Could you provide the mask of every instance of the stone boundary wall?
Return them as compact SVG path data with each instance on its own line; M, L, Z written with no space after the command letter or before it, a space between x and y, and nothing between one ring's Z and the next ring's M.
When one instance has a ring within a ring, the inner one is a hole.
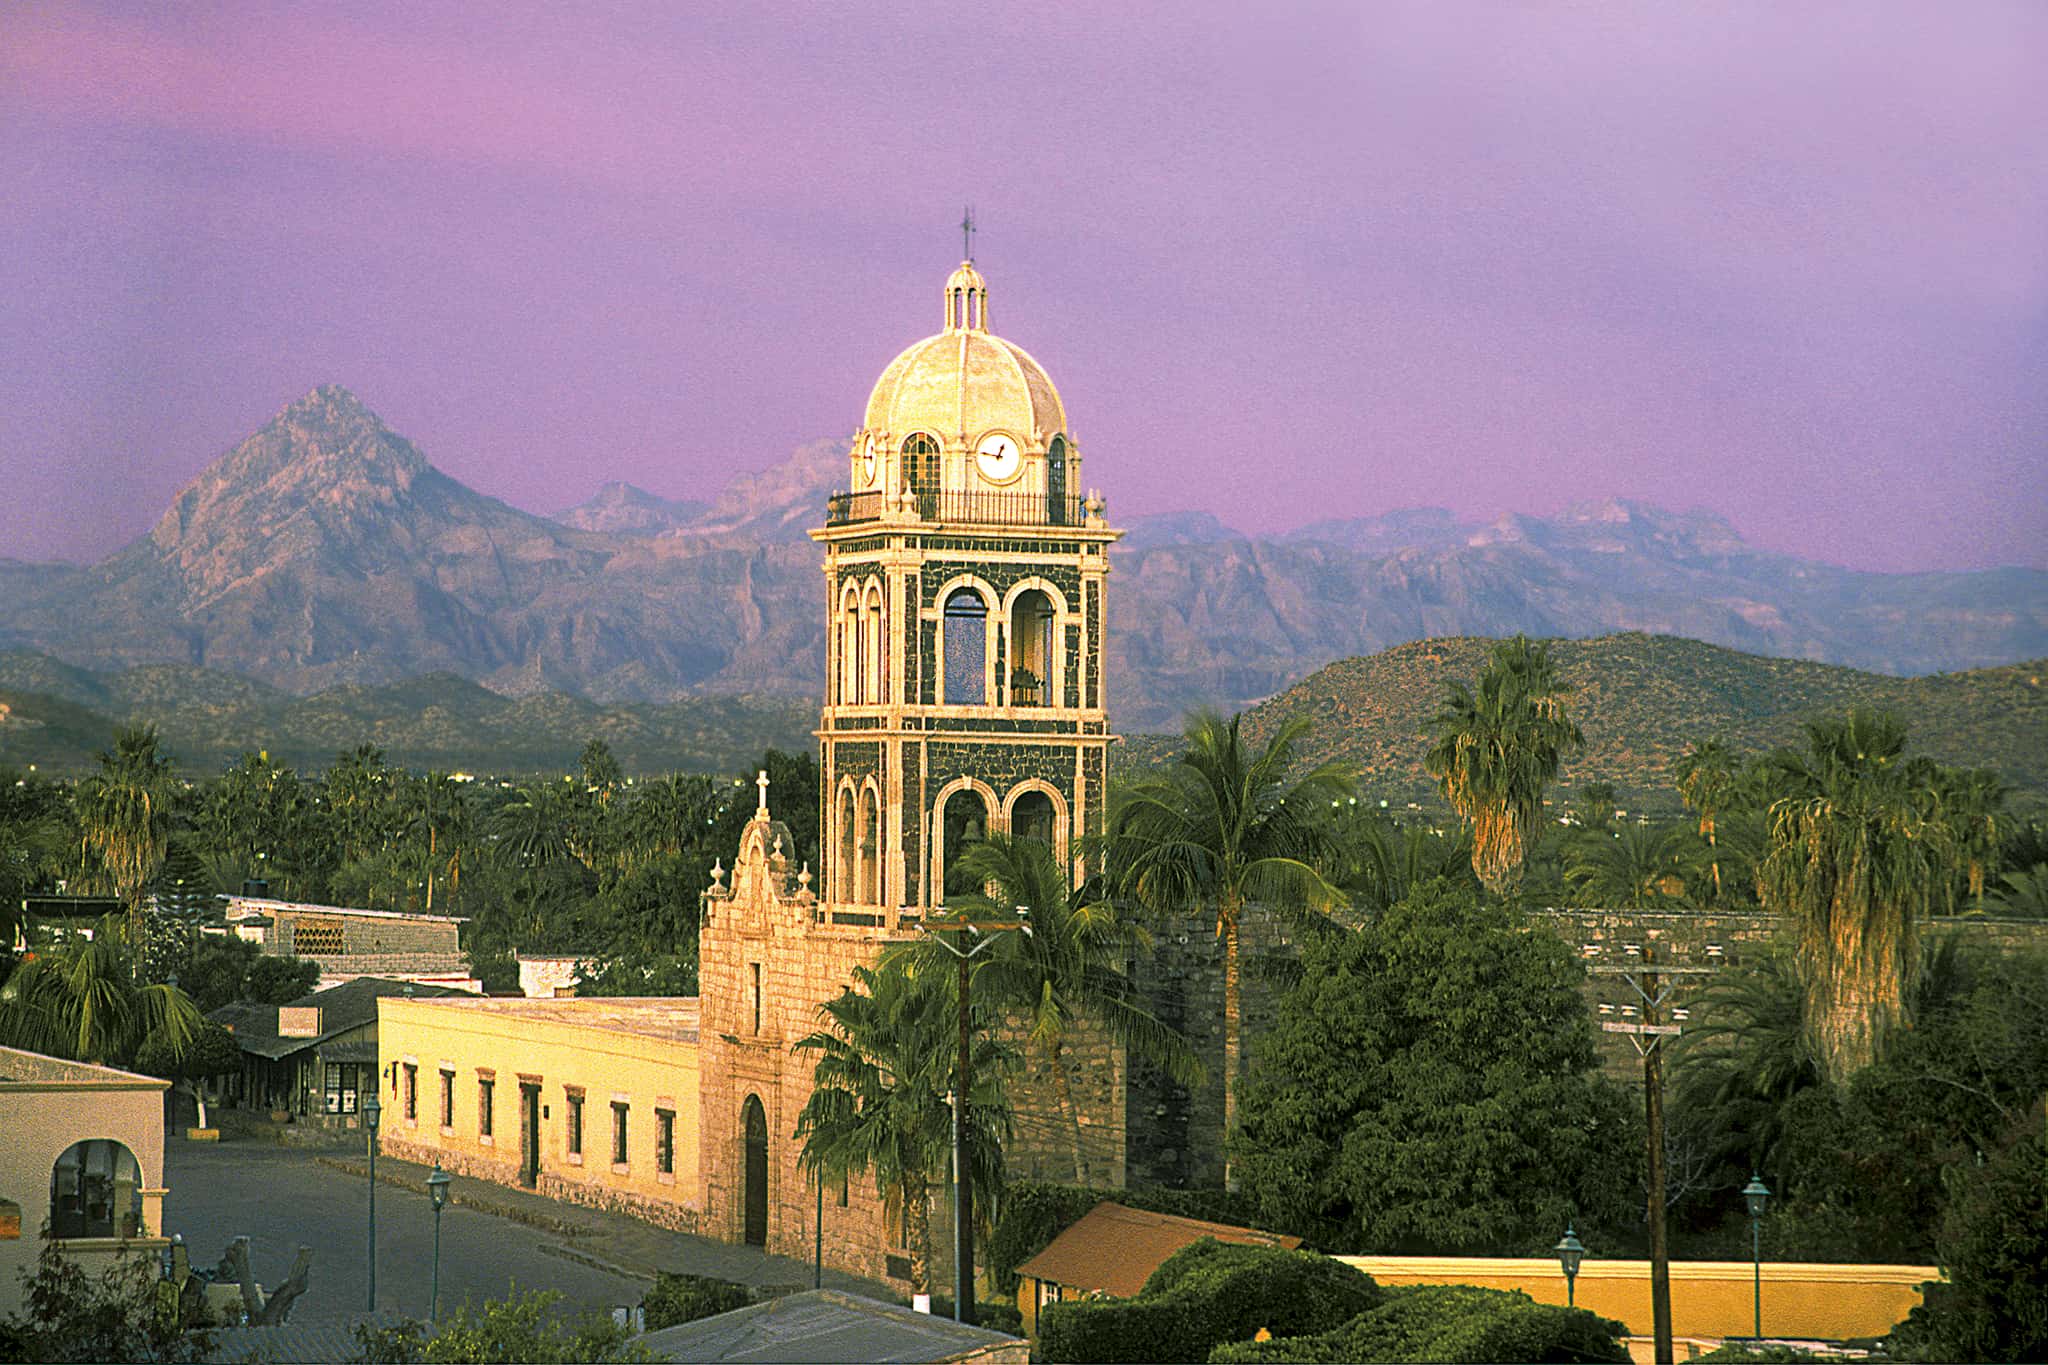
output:
M692 1234L702 1233L700 1210L624 1191L568 1180L544 1169L531 1193L607 1212L623 1214L669 1230ZM450 1174L480 1180L523 1191L529 1188L519 1183L517 1163L488 1160L409 1141L387 1133L380 1133L379 1149L384 1155L426 1166L438 1164Z

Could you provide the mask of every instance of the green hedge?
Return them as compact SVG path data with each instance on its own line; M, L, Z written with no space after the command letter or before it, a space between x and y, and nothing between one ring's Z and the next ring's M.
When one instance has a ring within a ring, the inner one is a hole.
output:
M1221 1343L1247 1340L1263 1328L1277 1335L1304 1335L1334 1328L1381 1302L1382 1292L1369 1276L1318 1253L1259 1246L1225 1245L1206 1238L1163 1262L1135 1298L1087 1300L1046 1305L1039 1316L1038 1358L1048 1362L1202 1361Z
M1622 1339L1626 1326L1583 1310L1538 1304L1521 1291L1500 1291L1462 1285L1423 1285L1385 1290L1385 1302L1335 1328L1312 1335L1281 1336L1263 1343L1239 1339L1216 1347L1206 1356L1211 1365L1264 1365L1269 1362L1553 1362L1611 1362L1623 1365L1630 1359Z
M1052 1240L1098 1204L1108 1199L1130 1208L1249 1227L1249 1204L1219 1189L1187 1191L1164 1189L1105 1190L1051 1182L1023 1181L1006 1185L997 1219L985 1250L989 1275L1004 1294L1014 1296L1019 1282L1017 1267L1046 1247Z
M748 1306L753 1301L747 1286L717 1278L660 1271L656 1281L641 1300L646 1328L651 1331Z

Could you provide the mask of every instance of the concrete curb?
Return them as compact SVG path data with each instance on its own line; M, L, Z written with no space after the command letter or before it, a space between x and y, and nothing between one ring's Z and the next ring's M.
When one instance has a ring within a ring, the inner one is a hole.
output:
M449 1202L569 1238L591 1236L591 1229L543 1213L498 1202L465 1189L451 1192ZM366 1178L369 1170L367 1162L326 1155L315 1155L316 1163L355 1177ZM402 1171L387 1171L378 1173L378 1182L426 1196L428 1192L423 1179L417 1179ZM633 1274L618 1267L593 1261L599 1268ZM637 1278L653 1278L638 1273Z

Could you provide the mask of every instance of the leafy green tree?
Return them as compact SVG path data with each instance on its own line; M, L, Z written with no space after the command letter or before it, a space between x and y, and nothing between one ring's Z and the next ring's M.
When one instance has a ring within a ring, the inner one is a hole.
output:
M249 966L242 998L269 1005L292 1004L317 988L321 967L316 960L260 954Z
M172 759L160 751L158 733L153 726L118 728L112 749L99 753L99 769L80 785L79 804L82 851L101 871L110 890L121 899L130 919L130 945L139 949L143 897L162 862L171 827L175 780Z
M0 765L0 960L10 955L21 922L23 897L49 883L55 868L61 865L68 840L69 808L63 788L6 765Z
M183 991L165 984L137 985L130 967L131 953L124 940L128 925L120 916L101 918L91 937L76 934L44 948L22 963L0 988L0 1044L93 1063L126 1065L145 1042L155 1036L176 1056L190 1046L203 1021Z
M1198 1082L1202 1069L1187 1041L1145 1008L1123 965L1139 940L1109 901L1072 887L1062 863L1043 841L998 833L969 846L958 860L965 879L983 889L950 899L949 907L970 919L1007 921L1023 909L1028 913L1029 932L1007 932L973 969L972 997L999 1011L1013 1011L1023 1018L1028 1040L1055 1092L1072 1157L1074 1181L1083 1185L1092 1183L1067 1047L1071 1034L1084 1020L1094 1022L1135 1054L1154 1061L1184 1085ZM900 956L915 962L915 970L941 975L958 969L956 959L944 948L926 938L905 947Z
M1383 812L1348 797L1333 807L1327 820L1330 864L1326 876L1347 897L1353 913L1376 913L1404 898L1414 886L1440 878L1471 878L1470 832L1461 825L1448 835L1420 822L1400 824Z
M207 1112L204 1084L209 1079L238 1072L242 1064L242 1054L232 1034L218 1023L204 1022L196 1031L189 1045L180 1054L160 1032L147 1038L138 1049L132 1064L135 1070L170 1080L177 1086L183 1086L194 1102L198 1128L207 1128Z
M122 1252L90 1272L46 1236L33 1274L21 1271L23 1309L0 1321L0 1360L51 1362L194 1362L212 1359L216 1339L207 1329L190 1329L164 1301L153 1255Z
M1934 766L1925 760L1905 758L1906 728L1889 716L1858 710L1844 718L1808 722L1806 752L1784 751L1774 760L1782 794L1771 808L1769 846L1758 877L1765 907L1798 925L1797 961L1806 996L1804 1015L1809 1044L1831 1082L1838 1085L1877 1057L1888 1035L1906 1024L1919 922L1940 906L1948 873L1946 828L1933 812Z
M1243 914L1254 902L1284 912L1334 910L1344 899L1320 869L1335 860L1325 815L1329 802L1350 796L1349 779L1332 763L1295 777L1296 745L1309 726L1299 718L1282 723L1262 750L1248 751L1241 736L1241 715L1226 722L1206 711L1191 718L1185 733L1186 749L1163 775L1112 792L1106 847L1106 870L1113 893L1160 914L1212 906L1224 948L1223 1105L1226 1135L1236 1126L1240 1081L1243 1021L1240 934ZM1236 1178L1226 1166L1226 1186Z
M566 1318L558 1309L563 1296L556 1290L520 1292L516 1288L504 1298L460 1305L429 1335L423 1325L412 1321L381 1329L360 1325L354 1329L360 1365L491 1365L496 1362L540 1362L546 1365L579 1365L614 1362L652 1362L656 1358L625 1329L598 1313Z
M1980 1167L1957 1168L1952 1174L1953 1197L1942 1220L1936 1251L1947 1281L1926 1286L1926 1299L1895 1332L1890 1343L1893 1358L1940 1362L2048 1361L2048 1138L2037 1118L2030 1118L2012 1139Z
M1546 645L1519 635L1495 645L1474 690L1453 681L1430 725L1434 741L1425 756L1425 768L1437 780L1452 809L1471 825L1474 837L1473 868L1481 883L1496 895L1509 896L1519 887L1529 852L1540 832L1544 788L1557 778L1565 756L1583 746L1583 735L1566 710L1566 686L1558 679Z
M798 1163L812 1181L830 1182L872 1173L882 1196L899 1199L905 1217L913 1291L927 1294L931 1285L930 1199L935 1173L944 1169L952 1146L950 1093L957 1051L957 1009L949 973L911 973L899 965L886 969L854 968L854 985L820 1007L827 1026L795 1043L796 1050L816 1053L813 1092L798 1117L795 1135L803 1145ZM989 1014L977 1005L971 1056L973 1072L967 1152L972 1175L976 1222L986 1226L1003 1182L1001 1147L1010 1127L1003 1088L1016 1054L994 1038Z
M1584 971L1562 942L1505 904L1436 882L1353 932L1314 940L1305 949L1301 982L1283 999L1273 1031L1260 1042L1235 1147L1248 1194L1265 1225L1300 1234L1327 1248L1377 1252L1528 1255L1546 1250L1569 1218L1585 1233L1629 1228L1638 1216L1621 1173L1637 1168L1638 1130L1626 1096L1597 1074L1592 1027L1580 992Z
M344 864L375 852L383 846L391 816L391 802L395 773L387 764L382 749L365 742L338 754L322 781L319 798L325 809L329 830Z

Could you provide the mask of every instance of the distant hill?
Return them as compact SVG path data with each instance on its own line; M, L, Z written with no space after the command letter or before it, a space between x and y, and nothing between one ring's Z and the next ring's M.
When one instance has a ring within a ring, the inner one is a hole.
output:
M1993 768L2017 789L2048 797L2048 660L1914 678L1898 678L1824 664L1763 657L1686 639L1626 632L1590 640L1554 640L1550 650L1561 677L1572 689L1570 705L1588 746L1563 772L1556 792L1566 795L1581 782L1608 781L1637 805L1677 806L1672 767L1690 743L1715 736L1748 753L1799 742L1803 720L1858 705L1891 710L1909 725L1912 749L1946 764ZM1464 637L1423 641L1330 665L1247 713L1246 730L1262 742L1285 716L1304 715L1312 721L1305 754L1316 762L1335 758L1360 772L1366 794L1396 802L1439 799L1421 763L1429 743L1424 732L1449 680L1473 681L1494 640ZM1134 737L1125 761L1140 766L1169 758L1176 748L1171 736Z
M428 675L378 687L340 685L303 698L215 672L170 664L101 675L25 651L0 651L0 763L63 775L88 770L119 722L155 722L187 777L210 775L245 751L260 749L300 769L324 769L338 751L369 741L383 748L391 761L412 768L515 774L572 770L586 741L603 737L629 774L645 775L677 770L728 772L744 770L767 747L808 750L816 707L787 698L731 696L658 703L603 705L554 691L507 698L451 674Z
M197 667L303 696L342 684L374 688L432 672L456 675L508 696L558 692L612 703L774 695L812 703L822 693L825 619L817 546L805 536L847 475L845 440L816 440L768 468L740 475L708 505L669 501L619 483L555 520L527 513L452 480L346 389L325 385L290 404L183 488L150 533L91 567L0 561L0 648L27 649L110 675L157 663ZM1113 721L1127 731L1168 728L1192 705L1237 709L1290 687L1333 660L1431 638L1515 633L1581 638L1630 629L1705 640L1750 652L1911 675L2048 656L2048 573L2029 569L1881 576L1753 549L1721 518L1608 498L1544 517L1509 514L1483 526L1428 507L1322 521L1284 534L1250 536L1203 512L1138 517L1112 556L1105 662ZM1100 466L1116 526L1114 460ZM118 710L132 698L79 703Z

